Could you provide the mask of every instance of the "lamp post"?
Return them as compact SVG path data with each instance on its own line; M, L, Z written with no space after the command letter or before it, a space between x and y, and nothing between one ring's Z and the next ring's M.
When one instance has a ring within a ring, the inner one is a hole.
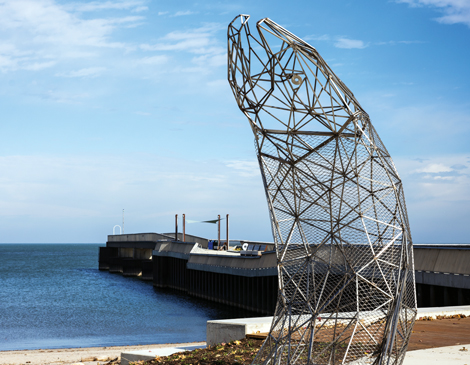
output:
M222 249L221 248L220 241L220 215L218 215L218 250Z
M179 240L178 239L178 214L175 214L175 241Z
M226 217L226 236L227 248L227 252L229 249L229 214L227 214Z
M186 242L185 237L185 214L182 215L183 221L183 242Z

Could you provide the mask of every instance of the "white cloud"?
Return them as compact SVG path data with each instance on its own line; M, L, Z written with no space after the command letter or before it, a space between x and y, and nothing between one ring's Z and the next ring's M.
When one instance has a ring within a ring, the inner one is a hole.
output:
M155 55L157 56L145 57L138 60L137 61L138 64L157 65L161 65L167 63L169 59L169 57L165 55Z
M216 79L218 80L214 80L207 83L207 85L209 88L213 88L218 89L223 88L225 89L229 87L229 85L226 79Z
M23 69L30 70L40 70L54 65L68 59L93 56L97 50L105 48L127 48L128 46L120 42L113 42L110 38L116 29L124 27L133 27L139 25L145 17L134 15L126 15L119 17L108 18L80 17L79 8L84 11L112 8L131 11L144 3L142 1L94 2L79 4L73 4L68 7L59 4L53 0L12 0L0 2L0 36L4 45L0 47L0 70L5 72Z
M209 53L205 55L197 57L194 57L192 60L193 62L201 65L209 66L213 67L224 66L227 64L227 58L226 54L221 51L216 50L212 53Z
M454 180L454 177L452 176L434 176L436 177L432 177L436 180Z
M433 173L450 172L454 170L452 168L441 163L431 163L433 164L429 164L426 166L415 171L418 172L429 173Z
M410 44L425 43L421 41L409 41L405 40L399 41L383 41L375 42L371 43L360 40L351 39L343 36L331 36L327 34L322 35L311 35L304 37L305 40L320 41L324 41L333 42L335 47L339 48L348 49L362 49L367 47L371 45L389 45L406 44Z
M470 214L470 173L463 173L469 169L463 168L458 171L451 166L470 166L470 162L467 162L468 155L442 155L438 156L422 155L419 159L401 158L393 158L402 179L404 188L408 213L415 242L425 243L452 242L468 242L469 226L467 221ZM432 172L418 172L424 170Z
M185 16L194 14L194 12L188 10L186 11L178 11L174 14L175 18L177 16Z
M97 77L101 75L106 69L107 68L101 67L92 67L88 68L84 68L79 70L67 72L59 73L56 74L56 76L69 78L84 77Z
M44 62L34 62L26 64L23 68L24 70L35 71L41 70L47 68L49 68L55 65L56 65L57 62L55 61L46 61Z
M186 31L177 31L171 32L161 38L159 42L152 45L148 44L141 44L141 49L148 51L185 51L193 53L209 53L215 51L219 51L220 47L214 47L217 43L215 36L214 36L216 32L225 28L219 24L207 24L205 26Z
M70 12L68 12L51 0L18 0L6 2L0 5L0 30L10 30L14 29L16 34L21 33L30 36L31 43L42 44L66 45L69 47L73 45L84 46L107 47L115 47L120 44L108 42L108 37L117 25L132 23L144 19L140 16L129 16L118 18L114 18L102 19L98 18L92 19L82 19Z
M306 36L302 39L308 40L323 41L329 41L331 39L329 35L325 34L323 35L312 35Z
M435 19L439 22L446 24L453 24L462 23L470 27L470 2L467 0L395 0L399 3L404 3L408 4L413 7L426 6L434 8L443 13L444 15Z
M143 11L148 10L148 7L144 5L148 2L140 0L123 0L119 1L115 0L113 1L98 1L74 3L68 4L63 7L67 9L80 12L87 12L105 10L130 10L134 12L139 12Z
M243 177L250 177L259 176L260 174L260 170L259 165L257 161L253 161L233 160L228 162L227 161L226 166L236 171L236 173Z
M399 172L405 182L407 197L415 201L433 201L440 204L439 202L458 201L466 200L470 201L470 174L467 168L469 164L467 161L468 156L464 155L444 155L440 156L427 156L427 158L409 159L397 158L395 161Z
M338 38L334 44L336 48L351 49L362 49L367 47L368 45L362 41L360 40L351 39L347 38Z
M406 44L406 45L413 44L422 44L427 42L421 41L406 41L408 40L395 41L391 40L393 41L385 41L375 42L372 44L377 45L389 45Z
M226 28L223 25L215 23L207 24L202 27L184 31L177 31L171 32L160 39L157 43L151 44L141 44L140 48L145 51L170 52L186 52L199 55L196 57L192 58L192 62L199 66L195 68L189 67L180 68L179 71L190 72L203 72L208 70L213 67L225 66L226 62L226 49L225 45L221 45L215 33Z
M198 13L189 10L185 10L187 11L178 11L168 16L173 17L186 16ZM159 11L158 14L160 16L170 14L170 12L168 11Z

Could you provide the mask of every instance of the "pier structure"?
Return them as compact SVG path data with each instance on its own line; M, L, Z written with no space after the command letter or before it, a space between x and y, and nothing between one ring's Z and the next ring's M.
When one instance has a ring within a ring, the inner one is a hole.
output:
M276 258L273 243L244 240L230 240L230 247L246 245L250 249L243 251L221 251L208 249L210 240L185 233L185 242L180 232L176 241L174 233L144 233L140 234L109 235L105 248L100 246L99 269L152 281L156 288L170 288L183 291L193 296L225 304L266 315L271 315L274 311L277 298L277 277Z
M155 247L157 242L166 242L175 240L176 236L178 241L183 239L183 233L162 233L140 233L136 234L109 235L107 240L106 247L100 247L99 258L99 270L108 270L113 273L121 273L125 276L135 276L142 277L143 280L153 280L152 252ZM191 235L185 235L188 240L199 245L204 248L208 248L208 239L203 238Z
M418 307L442 307L462 305L470 305L470 244L414 244L415 274Z
M256 252L256 254L242 256L240 252L220 251L204 249L193 243L186 243L174 242L158 242L153 253L153 286L161 288L166 287L181 290L193 296L241 308L263 314L273 314L277 298L277 279L276 258L274 250Z
M220 251L208 249L208 239L186 234L186 242L182 242L183 234L178 234L179 240L175 240L175 233L140 233L138 234L109 235L105 247L100 247L99 268L114 273L120 273L125 276L133 276L150 281L156 288L170 288L183 291L192 296L252 311L264 315L273 315L277 296L277 285L278 281L274 243L249 241L230 240L231 248L246 243L257 250L245 251ZM418 307L438 307L464 305L470 305L470 244L452 245L426 245L414 244L416 288Z

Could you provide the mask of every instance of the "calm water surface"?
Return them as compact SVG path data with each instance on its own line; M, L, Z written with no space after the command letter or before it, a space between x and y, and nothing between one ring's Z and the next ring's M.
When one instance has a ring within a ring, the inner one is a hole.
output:
M151 283L98 270L98 256L99 244L0 244L0 350L127 345L205 341L207 320L248 316L252 314L190 297L177 291L155 289Z

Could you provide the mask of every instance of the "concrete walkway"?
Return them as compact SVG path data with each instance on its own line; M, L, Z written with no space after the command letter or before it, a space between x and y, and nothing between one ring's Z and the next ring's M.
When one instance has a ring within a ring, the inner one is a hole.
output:
M403 365L431 365L435 364L444 365L470 365L470 344L464 345L442 347L422 350L408 351L405 358ZM206 346L198 345L191 346L169 347L123 353L121 355L121 365L128 365L130 361L149 360L155 358L155 356L168 356L175 353L198 348L203 348Z
M453 346L411 351L407 352L403 365L431 365L435 364L446 365L470 365L470 344L468 345L463 345ZM461 351L465 349L466 351Z
M214 345L217 343L241 339L250 334L269 332L270 327L273 317L260 317L256 318L247 318L207 321L207 345ZM457 365L470 365L470 337L467 341L458 340L452 343L467 342L468 344L453 346L432 348L421 350L408 351L403 365L423 365L434 364ZM122 365L128 365L129 361L147 360L159 356L167 356L177 352L196 349L205 347L206 343L201 343L194 346L186 346L170 347L144 350L136 352L126 352L121 354ZM430 317L434 319L439 316L450 316L460 314L470 316L470 306L458 306L454 307L446 307L418 308L418 313L417 318ZM468 351L459 351L463 349L469 349ZM441 336L447 336L443 332ZM440 336L439 331L436 336Z

